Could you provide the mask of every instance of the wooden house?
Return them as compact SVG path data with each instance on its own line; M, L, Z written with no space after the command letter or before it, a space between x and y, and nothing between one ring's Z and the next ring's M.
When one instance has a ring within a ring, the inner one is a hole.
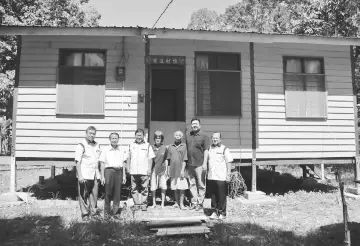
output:
M18 35L18 66L14 99L13 134L17 161L35 160L56 164L73 160L75 145L83 139L87 126L92 125L98 129L97 140L102 145L109 144L108 133L117 132L121 135L120 143L125 146L133 140L135 130L140 127L148 129L150 140L155 129L162 129L167 135L165 142L169 143L175 130L188 128L193 117L201 119L202 129L210 135L216 130L222 133L223 143L229 147L235 159L259 165L287 164L352 163L359 154L355 91L351 65L351 47L359 44L360 39L270 34L206 31L120 27L37 27L1 26L0 35Z

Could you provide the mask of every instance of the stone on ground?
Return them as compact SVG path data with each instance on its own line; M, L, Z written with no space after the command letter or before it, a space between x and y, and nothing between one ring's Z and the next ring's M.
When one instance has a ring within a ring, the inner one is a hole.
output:
M0 195L0 202L4 203L9 202L13 202L24 201L14 192L9 192L1 194Z

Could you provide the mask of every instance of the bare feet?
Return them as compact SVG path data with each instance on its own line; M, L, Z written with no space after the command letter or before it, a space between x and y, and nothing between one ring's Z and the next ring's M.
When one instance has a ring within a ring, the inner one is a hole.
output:
M161 204L161 209L164 209L165 208L164 204Z
M180 209L183 210L187 209L186 208L183 204L181 206L180 204Z
M153 204L151 208L156 208L156 204Z

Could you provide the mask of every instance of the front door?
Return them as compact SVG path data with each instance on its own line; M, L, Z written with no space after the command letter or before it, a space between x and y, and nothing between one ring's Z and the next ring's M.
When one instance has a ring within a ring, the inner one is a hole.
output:
M160 130L163 132L165 137L164 144L171 144L173 141L173 135L176 130L181 130L185 134L185 75L183 66L161 65L151 65L151 103L149 141L152 145L154 143L153 136L155 131Z

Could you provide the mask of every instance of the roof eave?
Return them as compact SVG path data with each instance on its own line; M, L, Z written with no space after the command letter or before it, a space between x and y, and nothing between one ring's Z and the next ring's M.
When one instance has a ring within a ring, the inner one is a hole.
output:
M220 41L243 42L268 43L298 43L336 45L349 45L360 46L360 38L325 37L317 36L304 36L289 34L272 34L250 33L231 32L211 31L197 30L175 29L169 29L165 28L161 29L154 29L139 27L41 27L33 26L29 27L21 26L1 26L0 31L0 35L53 35L84 36L134 36L143 37L144 34L155 34L157 39L180 39L199 40Z

